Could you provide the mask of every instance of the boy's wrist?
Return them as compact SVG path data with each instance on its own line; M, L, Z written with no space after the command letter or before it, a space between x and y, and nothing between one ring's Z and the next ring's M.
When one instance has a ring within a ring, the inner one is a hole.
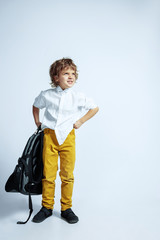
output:
M35 123L37 126L38 128L41 124L41 122L40 121L36 121Z
M78 120L80 121L79 122L82 124L86 121L82 118Z

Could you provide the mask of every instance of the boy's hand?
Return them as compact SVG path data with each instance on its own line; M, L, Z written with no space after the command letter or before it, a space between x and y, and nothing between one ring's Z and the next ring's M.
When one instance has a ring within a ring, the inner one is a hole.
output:
M37 127L38 127L43 123L40 122L36 122Z
M73 124L73 128L77 129L80 128L83 123L81 123L83 122L79 120L74 123L76 124Z

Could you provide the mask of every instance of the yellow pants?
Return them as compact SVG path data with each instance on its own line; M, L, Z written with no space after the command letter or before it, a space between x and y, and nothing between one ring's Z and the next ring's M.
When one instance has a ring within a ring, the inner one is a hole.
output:
M74 178L73 172L75 164L75 129L72 129L72 130L68 135L64 143L60 145L58 143L55 133L55 131L48 128L44 129L43 152L43 165L44 169L43 169L42 190L42 206L43 206L49 209L53 209L54 202L55 188L55 181L58 168L58 156L60 156L60 170L59 174L61 179L61 210L63 211L71 207L72 205L72 194L73 190Z

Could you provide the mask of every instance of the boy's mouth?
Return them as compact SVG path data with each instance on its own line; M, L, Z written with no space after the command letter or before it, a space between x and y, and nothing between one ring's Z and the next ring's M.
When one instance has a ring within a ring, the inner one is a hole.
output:
M72 81L67 81L67 83L72 84L74 82Z

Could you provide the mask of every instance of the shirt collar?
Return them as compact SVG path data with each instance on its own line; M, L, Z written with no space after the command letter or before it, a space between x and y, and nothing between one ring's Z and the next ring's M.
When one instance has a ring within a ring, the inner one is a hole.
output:
M68 88L64 90L58 85L56 88L56 91L59 92L67 92L71 90L71 88Z

